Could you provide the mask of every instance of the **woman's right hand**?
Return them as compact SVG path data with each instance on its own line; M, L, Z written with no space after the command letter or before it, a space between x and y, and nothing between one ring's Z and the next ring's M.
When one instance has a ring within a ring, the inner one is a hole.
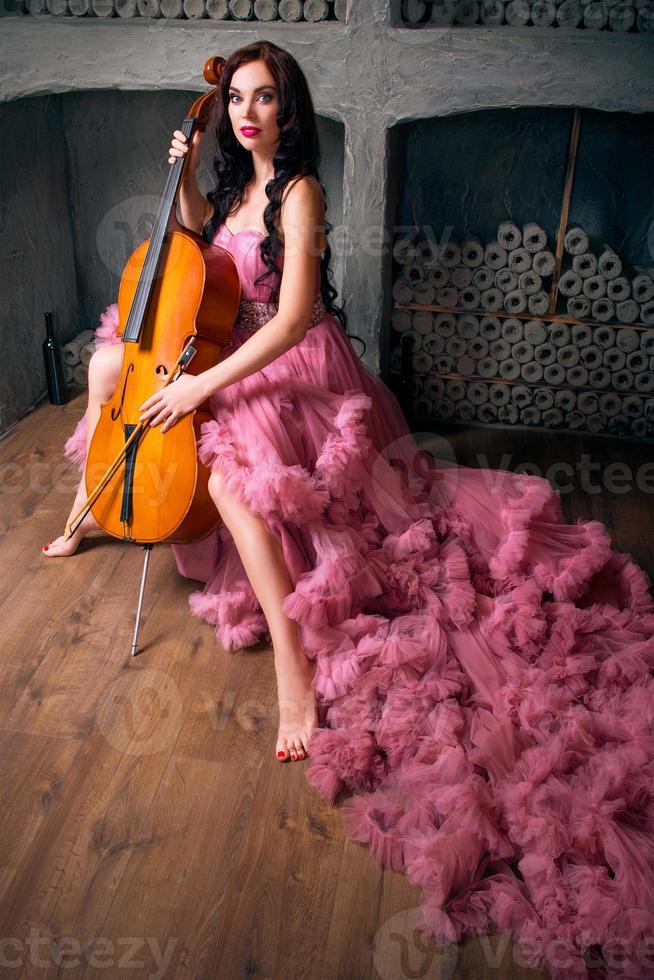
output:
M168 162L173 165L178 158L185 156L189 151L189 147L185 135L179 130L175 130L173 136L169 150ZM190 149L190 157L186 165L186 169L195 173L198 167L200 156L200 146L203 135L202 131L196 129Z

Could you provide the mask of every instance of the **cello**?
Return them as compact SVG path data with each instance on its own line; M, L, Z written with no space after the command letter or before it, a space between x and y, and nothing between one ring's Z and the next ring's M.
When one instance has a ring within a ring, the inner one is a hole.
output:
M142 401L186 372L198 375L214 365L231 339L241 297L240 279L234 258L226 249L206 242L200 235L180 225L176 217L176 203L188 155L171 164L152 233L131 255L122 273L118 296L119 334L123 346L121 375L109 401L104 403L90 442L84 472L87 499L64 532L67 540L89 510L109 535L144 547L145 555L131 654L136 655L138 628L150 552L155 542L187 543L203 539L217 527L221 519L208 491L210 470L198 460L197 447L201 424L211 417L207 399L163 433L160 427L150 427L149 419L139 421ZM213 88L194 102L180 127L190 147L195 131L207 128L226 59L216 56L205 61L203 76Z

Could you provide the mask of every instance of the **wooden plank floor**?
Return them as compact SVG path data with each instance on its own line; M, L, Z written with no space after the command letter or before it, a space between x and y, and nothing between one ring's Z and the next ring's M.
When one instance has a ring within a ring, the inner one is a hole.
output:
M73 559L46 559L39 549L62 531L79 475L62 456L62 445L85 407L82 391L66 407L43 403L0 441L2 546L0 692L1 809L4 827L0 857L0 934L3 938L3 977L58 977L285 978L494 978L546 977L522 966L519 954L501 935L469 940L446 951L417 942L407 916L420 895L401 874L379 870L367 847L344 840L338 811L323 804L305 780L302 762L282 766L274 757L277 715L272 654L265 646L229 654L218 647L213 628L189 615L186 598L198 584L179 577L169 547L154 548L144 604L139 657L128 657L143 551L106 538L86 539ZM453 426L449 438L456 460L467 465L503 465L512 469L529 458L543 468L566 459L574 464L585 451L601 471L611 462L623 461L635 475L652 454L638 443ZM568 518L597 517L611 527L618 548L628 551L653 575L654 527L650 491L634 486L628 493L585 493L575 476L562 500Z

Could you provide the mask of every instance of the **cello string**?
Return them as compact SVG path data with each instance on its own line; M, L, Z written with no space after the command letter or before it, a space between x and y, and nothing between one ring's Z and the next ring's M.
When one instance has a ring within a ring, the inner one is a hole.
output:
M173 177L172 168L167 179L166 187L159 206L153 234L151 238L128 319L129 336L137 340L141 333L142 324L151 290L165 231L162 231L164 211L169 213L172 203L170 191Z
M144 265L144 271L146 278L146 292L140 297L143 316L145 312L144 308L147 303L159 261L161 249L172 207L181 177L184 163L183 158L180 165L176 171L173 166L169 172L163 196L159 208L155 225L155 230ZM187 117L182 124L182 131L189 142L194 127L195 117ZM156 238L156 247L153 246Z
M142 276L145 275L148 281L154 276L156 259L158 259L170 213L176 188L182 168L175 172L175 167L170 167L163 195L160 201L152 237L142 272ZM186 131L183 123L181 131ZM156 241L156 247L152 247ZM164 214L166 219L164 225Z
M153 235L150 242L128 320L129 336L138 339L141 334L143 321L161 256L161 250L172 207L181 177L184 160L177 171L171 166L167 179L164 193L160 202ZM182 124L182 130L189 141L195 121L195 117L187 117Z
M140 437L138 433L144 435L150 428L150 418L136 424L134 429L121 448L106 472L94 489L88 496L81 508L68 524L65 532L67 541L75 529L74 525L78 524L86 514L101 492L115 474L120 464L134 441ZM185 347L173 367L168 378L161 387L167 387L172 382L178 368L180 373L184 373L195 352L190 357L186 357L188 347Z
M171 206L170 195L170 187L172 175L172 167L166 183L163 197L160 202L153 233L148 248L131 308L125 333L136 340L140 336L143 318L150 293L152 281L156 267L155 262L155 252L159 256L163 238L161 228L166 203L169 212Z

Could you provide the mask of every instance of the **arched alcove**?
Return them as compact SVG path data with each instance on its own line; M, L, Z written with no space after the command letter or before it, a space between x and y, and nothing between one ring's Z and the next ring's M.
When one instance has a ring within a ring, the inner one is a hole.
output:
M388 364L396 385L412 391L408 409L422 425L445 420L586 430L639 437L652 436L654 421L654 269L654 192L650 177L654 160L652 114L555 107L524 106L481 110L410 122L397 127L395 165L398 174L394 258L394 310ZM502 229L510 222L522 233L530 225L539 237L507 244ZM575 255L564 245L566 233L577 226L585 233L574 242ZM412 351L402 364L400 349L403 338Z
M58 339L64 344L83 329L96 328L101 313L117 298L122 271L133 250L150 234L169 168L166 153L173 130L179 127L198 93L193 91L132 91L103 89L52 94L15 100L0 105L0 121L5 137L1 184L2 216L0 244L7 281L1 333L5 381L0 409L3 431L35 402L45 385L40 347L44 334L44 313L51 310ZM320 115L318 121L322 153L321 177L327 193L328 218L336 227L343 223L343 125ZM198 181L205 193L212 185L210 140L203 141ZM337 249L332 257L333 283L341 292L343 260Z

